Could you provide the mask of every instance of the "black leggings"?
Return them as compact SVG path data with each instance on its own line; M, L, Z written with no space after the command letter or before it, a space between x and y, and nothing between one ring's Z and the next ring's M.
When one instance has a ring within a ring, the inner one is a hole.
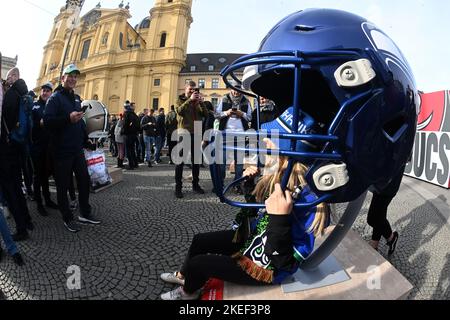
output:
M391 202L396 195L400 187L401 183L403 177L404 167L396 174L392 180L385 188L378 192L374 192L368 214L367 223L373 228L372 241L380 241L382 236L387 240L392 234L392 229L390 224L387 218L387 213L388 207Z
M181 270L181 274L185 277L185 283L184 290L188 293L193 293L202 288L210 278L220 279L225 281L243 285L254 285L258 286L267 285L267 283L258 281L250 277L236 262L231 256L237 252L242 247L242 243L236 244L232 242L235 232L233 231L217 231L219 232L208 233L195 235L184 264Z
M380 241L382 236L388 240L392 233L392 229L390 224L387 218L387 213L388 207L392 200L394 196L387 196L381 195L374 193L369 210L368 215L367 221L369 225L373 228L372 239L374 241Z

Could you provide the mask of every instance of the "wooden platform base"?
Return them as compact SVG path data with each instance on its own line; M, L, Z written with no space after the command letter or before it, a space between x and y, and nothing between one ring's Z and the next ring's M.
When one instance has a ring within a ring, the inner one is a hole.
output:
M284 293L281 286L256 287L246 286L240 286L228 283L225 283L224 300L320 300L324 299L343 300L389 300L406 299L413 287L403 275L398 272L386 259L373 249L353 231L350 231L334 252L334 256L351 279L334 285L305 291L301 291L287 294Z

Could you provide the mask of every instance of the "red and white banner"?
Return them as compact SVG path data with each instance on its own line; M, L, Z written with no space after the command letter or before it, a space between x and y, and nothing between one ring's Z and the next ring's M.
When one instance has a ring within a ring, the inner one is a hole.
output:
M421 95L421 107L418 119L418 130L416 137L411 163L408 164L405 171L406 175L420 179L446 188L450 188L450 91L440 91Z

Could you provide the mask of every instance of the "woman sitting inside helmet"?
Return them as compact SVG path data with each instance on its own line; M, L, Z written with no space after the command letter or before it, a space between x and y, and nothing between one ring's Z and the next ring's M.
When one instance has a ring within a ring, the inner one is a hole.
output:
M280 284L287 276L296 273L301 263L313 252L315 239L323 233L329 222L329 212L328 205L324 203L310 209L294 208L294 199L311 202L317 198L305 182L305 175L308 168L304 164L296 163L290 176L286 191L283 191L280 184L288 165L288 158L269 156L266 165L266 171L276 165L276 169L256 180L260 172L257 167L249 167L243 175L248 177L246 185L253 185L251 192L248 196L257 202L266 204L266 208L258 211L242 210L238 215L235 230L220 231L195 235L183 266L179 272L161 274L161 279L167 282L182 286L161 296L162 300L191 300L198 299L202 289L211 277L238 284L260 286L272 284ZM265 139L268 149L276 149L277 145L269 139Z

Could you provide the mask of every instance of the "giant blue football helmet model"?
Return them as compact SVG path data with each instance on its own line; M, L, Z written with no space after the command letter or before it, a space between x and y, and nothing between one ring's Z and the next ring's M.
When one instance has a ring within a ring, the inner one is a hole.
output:
M278 150L279 155L289 157L290 163L283 182L285 187L295 161L303 161L311 164L306 180L317 196L317 201L309 203L296 203L296 206L311 207L323 202L334 203L351 202L338 225L322 246L303 265L304 270L314 268L330 254L346 234L360 210L369 188L384 188L408 160L414 142L419 98L411 68L398 47L385 33L362 17L343 11L327 9L308 9L290 15L278 23L263 40L258 53L242 57L222 71L225 82L236 90L254 96L263 96L272 100L280 107L293 110L292 131L279 136L290 141L290 148ZM223 202L239 207L265 207L261 204L234 203L225 196L227 190L241 181L235 181L225 189L217 167L213 165L211 169L216 192ZM298 126L299 118L305 112L318 123L321 130L312 134L300 134ZM299 152L296 147L298 140L317 146L315 152ZM238 79L234 72L245 67L243 79ZM237 81L246 91L230 84ZM263 153L268 150L249 150Z

